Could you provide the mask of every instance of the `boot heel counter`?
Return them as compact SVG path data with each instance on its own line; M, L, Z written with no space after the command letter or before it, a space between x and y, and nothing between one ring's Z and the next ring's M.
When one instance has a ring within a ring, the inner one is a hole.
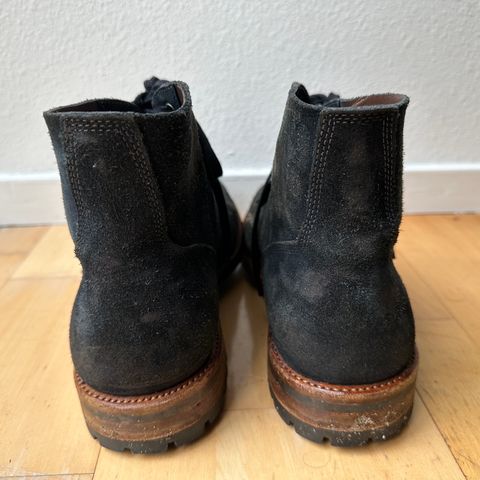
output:
M310 175L303 222L296 238L286 242L271 243L264 251L265 292L273 336L283 354L308 376L335 383L369 383L394 375L404 367L413 352L413 319L407 295L390 259L393 245L397 237L402 211L402 136L403 120L408 100L404 99L395 106L338 111L328 108L320 114L317 144Z
M269 280L264 286L271 333L277 347L292 366L307 377L338 384L360 384L380 381L396 374L410 361L414 346L414 328L412 312L406 291L393 265L388 259L381 266L325 264L319 264L317 259L303 252L280 249L269 253L264 262L264 274Z
M75 369L83 380L96 389L104 392L121 395L144 394L161 390L182 381L201 367L211 353L218 333L218 302L216 284L216 257L209 247L180 247L169 245L160 254L152 253L150 258L140 257L108 271L87 269L84 274L73 309L70 327L70 345Z

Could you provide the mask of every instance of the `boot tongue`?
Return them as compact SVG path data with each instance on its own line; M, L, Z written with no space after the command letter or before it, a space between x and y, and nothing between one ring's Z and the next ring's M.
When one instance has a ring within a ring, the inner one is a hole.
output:
M323 94L316 94L310 95L304 85L298 84L298 87L296 91L296 94L299 99L306 103L316 105L320 105L324 107L341 107L341 99L339 95L332 92L327 95Z
M148 113L170 112L178 109L181 105L175 86L173 83L166 80L161 80L153 76L152 78L144 82L145 92L137 96L137 98L133 102Z
M313 104L317 104L321 105L325 107L341 107L341 101L340 96L332 92L327 95L320 94L310 95L310 99Z

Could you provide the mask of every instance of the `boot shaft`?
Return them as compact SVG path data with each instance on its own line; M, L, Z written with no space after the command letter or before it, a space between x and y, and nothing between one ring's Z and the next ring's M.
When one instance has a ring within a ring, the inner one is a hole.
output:
M341 256L355 254L364 257L388 254L397 236L402 210L402 171L403 125L408 98L401 95L374 95L352 100L343 100L335 96L309 96L303 86L294 84L290 92L278 140L271 182L270 205L271 242L296 240L300 243L318 247L317 253L331 259Z

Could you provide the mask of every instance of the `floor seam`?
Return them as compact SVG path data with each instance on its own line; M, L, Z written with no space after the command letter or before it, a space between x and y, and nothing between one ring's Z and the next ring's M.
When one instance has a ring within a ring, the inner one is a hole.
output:
M92 476L92 480L94 480L96 473L97 468L100 456L102 449L102 448L100 445L99 448L98 453L94 467L94 470Z
M450 447L450 445L436 421L427 404L424 400L422 395L416 386L415 390L433 423L438 431L451 455L465 480L469 480L459 463L455 455Z

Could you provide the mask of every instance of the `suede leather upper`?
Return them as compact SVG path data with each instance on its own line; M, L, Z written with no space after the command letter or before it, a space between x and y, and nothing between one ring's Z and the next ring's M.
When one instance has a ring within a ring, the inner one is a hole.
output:
M234 267L239 227L238 215L233 204L217 179L221 169L206 139L202 139L192 111L188 87L180 82L171 83L152 79L149 93L169 99L166 111L152 102L150 110L141 102L132 103L113 100L96 100L52 110L45 113L60 172L67 220L84 275L73 308L70 331L71 350L75 369L87 384L103 392L121 395L146 394L172 386L194 373L209 357L218 335L218 281ZM177 97L178 105L172 105L172 95Z
M402 206L402 141L404 117L409 98L399 95L373 96L344 101L336 96L310 96L302 85L294 84L290 91L278 140L272 172L266 186L267 192L259 191L245 220L245 242L252 258L256 276L262 280L271 333L277 348L292 368L312 379L338 384L360 384L380 381L399 373L412 358L414 347L414 324L408 296L392 262L392 249L397 238Z

